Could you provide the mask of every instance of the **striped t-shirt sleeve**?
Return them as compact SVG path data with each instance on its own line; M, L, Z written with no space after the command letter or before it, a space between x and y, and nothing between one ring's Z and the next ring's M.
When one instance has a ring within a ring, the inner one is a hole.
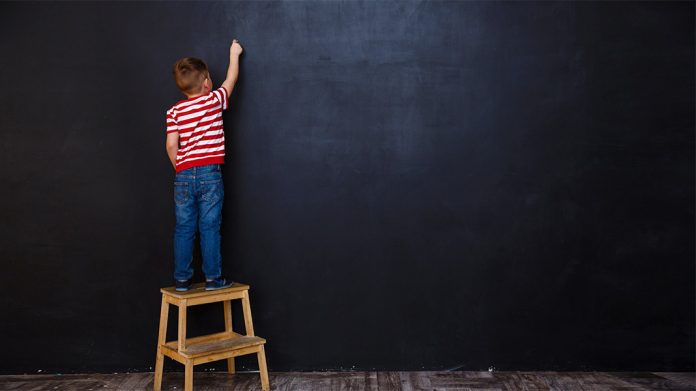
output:
M171 111L167 111L166 123L167 127L166 128L166 133L169 134L178 131L178 127L176 119Z
M213 92L219 102L221 102L222 106L222 110L226 110L228 106L227 92L225 88L221 86L220 88L214 91Z

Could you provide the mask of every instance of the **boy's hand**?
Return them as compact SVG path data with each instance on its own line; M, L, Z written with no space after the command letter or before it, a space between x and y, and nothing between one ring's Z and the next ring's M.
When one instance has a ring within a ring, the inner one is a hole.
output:
M230 56L238 56L242 54L243 50L243 49L239 43L238 40L234 39L232 44L230 47Z

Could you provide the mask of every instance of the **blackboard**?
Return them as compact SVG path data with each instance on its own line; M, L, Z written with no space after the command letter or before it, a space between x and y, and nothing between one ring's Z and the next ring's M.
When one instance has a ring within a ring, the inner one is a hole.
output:
M245 50L225 121L227 155L224 169L223 270L229 278L249 284L256 333L267 339L268 370L583 370L694 370L694 106L694 2L566 2L291 1L285 2L33 2L0 4L0 181L0 246L2 373L149 371L154 366L160 287L172 285L173 171L165 152L165 111L182 97L171 78L172 63L185 55L207 61L216 85L223 81L231 39L238 38ZM223 328L219 308L200 307L188 315L191 336ZM238 361L238 370L254 370L257 363L250 357ZM169 361L166 370L183 370Z

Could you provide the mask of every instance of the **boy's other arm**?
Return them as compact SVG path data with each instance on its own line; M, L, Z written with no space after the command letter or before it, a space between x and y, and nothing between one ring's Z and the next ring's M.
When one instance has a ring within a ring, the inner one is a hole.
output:
M179 136L177 131L167 134L166 143L166 147L167 153L175 170L176 168L176 158L179 146L178 142Z
M229 97L233 89L237 79L239 70L239 57L243 51L241 46L235 38L230 48L230 61L225 81L221 84L227 92L227 97Z

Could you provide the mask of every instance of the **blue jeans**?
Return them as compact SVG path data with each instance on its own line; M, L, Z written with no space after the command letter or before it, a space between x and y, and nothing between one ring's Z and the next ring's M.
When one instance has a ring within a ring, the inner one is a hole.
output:
M200 240L203 263L203 269L206 279L214 279L222 275L221 268L220 236L221 216L224 194L220 164L212 164L203 166L193 167L176 173L174 184L176 224L174 236L174 247L175 267L174 278L178 280L187 280L193 277L192 258L194 242L197 227L200 232Z

